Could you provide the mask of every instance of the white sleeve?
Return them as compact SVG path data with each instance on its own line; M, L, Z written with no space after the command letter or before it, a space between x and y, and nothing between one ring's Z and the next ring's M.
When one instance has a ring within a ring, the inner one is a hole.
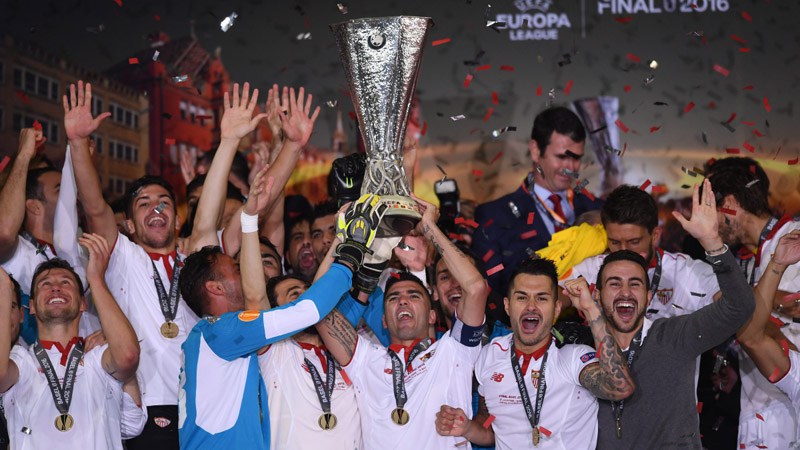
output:
M141 406L137 405L129 394L123 391L120 415L120 419L121 436L123 440L131 439L140 435L144 428L148 419L147 410L143 398Z
M719 284L711 266L704 262L685 257L682 262L685 268L679 268L679 273L687 275L679 281L683 288L689 292L689 296L696 304L695 310L699 309L713 302L713 296L720 291Z
M569 377L570 381L577 385L580 385L580 373L588 366L599 362L596 356L595 350L589 346L576 344L572 345L568 344L572 347L570 353L566 353L569 355L569 359L566 361L570 368L568 374L565 374Z
M2 395L9 399L16 395L26 395L27 388L30 380L37 376L38 368L34 365L34 361L28 348L18 345L13 345L10 354L10 360L14 362L18 369L19 377L16 383Z
M47 260L46 256L37 252L36 247L24 238L18 236L18 242L14 254L6 261L2 265L3 269L12 276L20 285L23 292L29 295L33 275L38 265Z
M563 277L561 281L576 279L581 276L586 279L590 285L595 284L598 271L606 255L601 255L593 256L585 259L571 268Z
M785 376L773 384L786 394L796 408L800 405L800 353L792 350L789 353L790 367L788 372L784 375Z

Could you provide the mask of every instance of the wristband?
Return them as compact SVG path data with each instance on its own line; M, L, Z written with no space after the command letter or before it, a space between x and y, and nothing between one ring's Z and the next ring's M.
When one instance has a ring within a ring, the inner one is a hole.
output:
M241 226L242 233L248 233L257 232L259 228L258 221L258 215L250 215L242 211L240 216Z
M719 248L712 250L708 251L704 251L707 256L717 256L723 254L727 252L728 248L727 244L723 244L723 246Z

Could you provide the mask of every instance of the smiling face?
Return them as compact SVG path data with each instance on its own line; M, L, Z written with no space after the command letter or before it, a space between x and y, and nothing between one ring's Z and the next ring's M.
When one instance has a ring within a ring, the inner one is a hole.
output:
M661 229L657 227L654 229L652 234L643 226L632 224L626 224L608 223L605 227L607 235L607 243L609 252L615 252L621 250L629 250L638 253L648 262L653 258L655 246L660 236Z
M156 183L142 187L132 201L132 217L126 221L128 229L133 237L134 242L148 249L173 251L175 245L176 225L176 211L174 203L166 189ZM158 213L156 209L161 202L165 203L166 207Z
M554 283L548 276L523 273L514 278L509 289L509 296L504 299L505 310L508 313L517 348L527 354L547 344L550 335L552 326L561 309L561 305L557 298Z
M580 168L580 161L584 154L584 142L576 142L566 135L553 131L547 149L541 150L533 139L529 142L529 148L534 164L541 168L541 172L534 170L534 179L537 184L544 187L552 192L559 192L570 188L577 181L572 176L564 174L565 169L577 173Z
M435 324L435 313L431 308L430 298L426 291L418 282L404 280L395 282L386 292L384 298L384 325L388 328L392 343L408 343L428 337L429 326Z
M613 328L622 333L630 333L637 330L641 325L647 306L647 299L651 297L646 285L646 279L647 275L642 267L632 261L624 260L619 260L605 264L602 273L602 280L594 294L596 299L599 295L604 314Z
M68 270L60 268L53 268L42 272L38 275L34 283L34 295L30 302L31 314L35 315L38 321L45 323L70 323L78 319L80 312L85 309L84 300L82 294L79 290L79 285L73 273Z

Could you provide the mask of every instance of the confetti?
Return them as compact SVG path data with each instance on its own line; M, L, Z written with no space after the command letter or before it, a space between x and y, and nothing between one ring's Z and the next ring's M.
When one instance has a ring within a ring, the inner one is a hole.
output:
M494 250L490 249L483 255L482 259L484 263L488 262L494 254Z
M647 179L639 188L640 190L645 191L651 184L651 180L649 179Z
M628 133L629 132L629 128L620 120L622 119L617 119L615 122L615 123L624 133Z
M783 297L782 301L784 302L788 302L800 300L800 292L796 293L789 294ZM1 168L0 171L2 170Z
M496 418L494 415L489 415L489 417L482 423L483 428L488 429Z
M773 316L770 316L769 319L770 323L771 322L779 328L781 328L785 326L786 324L779 319Z
M548 94L548 98L547 107L551 107L555 100L555 88L553 88L549 90Z
M488 228L489 227L493 224L494 220L493 219L489 219L483 226L484 228Z
M708 141L707 136L705 132L701 132L701 137L705 145L708 145Z
M507 71L514 72L515 70L515 68L513 66L509 65L501 65L500 68L501 71Z
M616 16L615 21L621 24L626 24L632 21L633 18L631 17L617 17Z
M755 150L754 147L746 141L743 143L743 147L751 153L754 153Z
M568 54L562 54L563 58L562 60L558 62L558 66L561 67L571 64L571 55L567 53Z
M636 55L631 53L627 53L626 56L626 58L630 61L634 63L638 63L641 62L641 58Z
M756 418L757 418L762 421L766 421L765 420L761 414L757 413L755 413Z
M713 66L713 70L717 72L726 77L728 77L730 72L729 70L722 66L718 64L714 64Z
M476 177L480 177L483 176L483 171L479 169L473 169L472 171L472 175Z
M659 64L658 63L656 60L649 60L648 62L648 66L652 69L657 69Z
M491 94L493 104L498 105L499 103L499 98L497 92L493 91Z
M129 65L135 65L139 64L139 62L138 58L134 57L130 58L128 60Z
M483 65L476 68L475 71L483 71L491 69L492 66L489 64L485 65Z
M727 208L720 208L720 212L721 212L728 215L735 216L736 214L736 210L734 210Z
M698 402L697 405L697 412L699 415L702 411L703 407L703 402Z
M594 202L595 201L595 197L594 196L591 192L584 188L582 190L581 188L581 193L590 199L590 201ZM588 184L588 180L586 180L587 182Z
M29 103L29 99L26 94L22 91L17 89L16 94L23 102L23 103L27 104Z
M177 76L173 76L172 79L173 83L177 83L175 84L186 82L188 79L188 75L179 75Z
M742 53L748 53L750 52L750 48L746 47L741 47L740 49L739 47L739 52Z
M561 170L561 174L567 176L569 176L575 179L579 179L579 172L564 168L564 169Z
M800 157L797 157L791 160L787 161L787 164L791 166L793 165L797 165L800 160Z
M604 149L609 152L618 156L620 156L621 155L621 151L612 147L608 145L604 145Z
M167 204L163 201L161 201L154 209L154 211L158 214L162 214L163 210L167 207Z
M160 54L160 52L159 50L155 50L153 55L152 58L153 61L157 61Z
M6 168L10 161L10 160L9 156L4 156L2 160L1 162L0 160L0 174Z
M41 123L37 120L35 120L33 124L33 128L38 131L41 131L43 128Z
M737 130L735 128L731 126L728 122L720 122L720 126L721 125L726 128L729 132L733 133Z
M341 14L342 13L344 15L348 14L348 8L346 4L342 3L337 3L337 7Z
M654 80L655 76L654 74L650 74L643 80L643 84L646 86L651 84Z
M220 23L220 27L223 32L227 32L234 24L236 19L237 19L238 15L236 12L232 12L229 16L225 17Z
M552 432L546 428L540 425L539 428L540 432L546 436L549 437L552 435Z
M594 134L602 131L607 129L608 127L607 125L603 125L603 126L595 130L591 131L590 130L590 134Z
M747 21L752 23L752 18L750 14L746 11L742 11L741 16L743 19Z
M507 132L511 132L516 131L517 128L514 126L507 126L500 129L492 131L492 136L496 138L503 134ZM491 162L493 162L499 157L495 157L495 159ZM499 155L503 154L501 152Z
M427 121L424 121L423 124L423 126L420 132L421 136L425 136L426 135L428 126Z
M120 7L122 7L123 4L122 0L114 0L115 3Z
M659 126L652 126L649 131L651 132L649 133L653 133L661 129L661 127Z
M486 271L487 276L491 276L503 270L504 268L503 264L499 264L495 266Z
M500 28L501 29L505 29L507 25L505 22L491 21L487 20L486 23L486 27L489 28L493 29L495 32L499 33Z
M630 92L632 88L631 87L630 85L625 85L623 88L624 92Z
M684 114L689 112L695 107L695 103L690 101L684 108L683 113L684 111Z
M296 40L311 40L312 38L312 34L309 32L305 32L307 33L300 33L296 36Z
M466 118L465 115L461 114L461 115L452 116L449 118L453 121L456 121L465 119Z
M337 106L338 102L338 100L328 100L327 102L326 100L326 104L329 108L333 108Z
M452 40L449 38L446 38L442 39L436 40L432 42L432 46L437 46L445 44L450 42Z
M760 181L759 179L755 179L753 180L752 180L745 185L746 188L750 188L751 187L755 184Z
M493 115L494 109L495 108L489 107L484 117L483 118L483 122L487 122L491 117Z
M743 45L746 45L746 41L742 38L734 34L731 34L729 38Z
M520 234L520 238L524 240L534 237L537 235L537 231L535 229Z
M536 94L537 96L541 96L543 91L541 86L538 86L536 90Z
M763 100L764 109L768 112L771 112L771 108L768 97L764 97Z
M653 185L651 189L651 193L656 194L665 194L669 192L669 190L667 186L662 184L657 184L659 185Z
M758 137L763 137L764 135L758 130L757 129L753 129L753 134Z
M534 212L530 212L528 215L526 224L527 223L528 225L532 225L534 220L535 214Z
M473 75L471 74L467 74L464 81L463 86L464 84L464 88L468 88L472 81L473 77Z
M569 80L566 85L564 89L565 96L566 94L567 96L570 92L573 86L573 80Z

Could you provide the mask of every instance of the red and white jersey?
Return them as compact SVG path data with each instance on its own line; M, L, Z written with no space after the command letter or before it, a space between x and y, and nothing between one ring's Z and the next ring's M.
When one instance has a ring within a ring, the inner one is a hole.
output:
M306 449L311 450L346 450L363 449L362 440L361 423L354 390L344 370L336 371L336 381L331 399L331 413L337 417L337 425L331 430L323 430L318 423L319 417L323 414L313 381L304 359L307 358L314 366L325 384L327 364L331 363L319 347L299 343L293 339L289 338L270 346L268 350L258 358L260 370L266 387L269 411L270 427L270 448L290 450Z
M490 414L496 417L492 424L495 435L495 445L498 450L547 449L592 449L596 447L598 402L595 396L581 386L579 379L581 371L588 366L597 362L594 349L585 345L565 345L561 348L551 344L547 349L547 361L545 369L546 390L539 421L541 439L538 446L534 447L532 439L533 430L525 411L510 359L510 345L514 334L509 334L494 339L483 348L476 364L475 375L479 384L478 392L484 399ZM535 408L539 378L534 378L540 371L544 352L540 355L533 355L526 367L521 357L520 363L531 404Z
M6 261L2 265L3 269L10 274L18 281L23 292L28 295L30 294L30 289L34 273L39 264L48 260L56 257L55 253L52 246L43 244L38 248L29 241L21 236L19 236L16 248L14 254Z
M354 356L345 369L352 380L362 421L364 448L381 450L402 449L471 449L470 443L457 445L464 442L464 437L442 436L435 431L436 414L444 404L463 409L468 416L472 417L472 375L474 364L480 352L480 346L469 347L464 345L449 331L427 349L415 356L410 369L405 375L405 388L408 400L403 408L409 413L409 423L397 426L392 420L391 415L396 406L392 381L392 362L386 347L374 344L360 335ZM410 349L402 349L397 354L403 362ZM458 319L454 328L461 328Z
M61 448L80 449L122 449L120 421L120 405L122 401L122 384L102 369L101 358L108 345L103 345L86 353L78 367L69 413L74 418L74 426L69 431L63 432L55 428L55 420L60 414L56 407L44 373L31 347L14 346L9 357L19 368L19 379L1 398L7 421L12 450L35 450ZM65 349L65 355L54 344L47 352L61 384L65 373L67 358L72 347ZM31 430L27 434L21 430Z
M774 385L787 395L794 406L796 410L800 411L800 352L792 350L790 350L788 355L790 363L790 367L788 371L781 379L776 381Z
M646 316L652 320L692 313L713 302L713 297L719 290L719 285L710 265L681 253L671 253L658 249L657 255L661 255L662 270L658 287L646 312ZM596 282L598 272L607 254L602 254L585 259L571 269L564 279L575 279L582 275L591 285ZM656 266L653 262L648 269L648 275L652 281Z
M171 340L161 335L160 328L165 321L160 305L158 294L154 284L153 271L153 261L160 276L165 290L169 293L171 281L167 268L171 272L174 261L173 256L155 260L140 246L132 242L122 234L118 234L110 259L106 274L106 281L112 294L135 330L140 341L140 361L138 371L143 400L148 406L173 405L178 404L178 389L181 361L181 346L188 334L198 321L198 317L193 313L183 300L179 298L176 316L174 322L179 326L179 335Z

